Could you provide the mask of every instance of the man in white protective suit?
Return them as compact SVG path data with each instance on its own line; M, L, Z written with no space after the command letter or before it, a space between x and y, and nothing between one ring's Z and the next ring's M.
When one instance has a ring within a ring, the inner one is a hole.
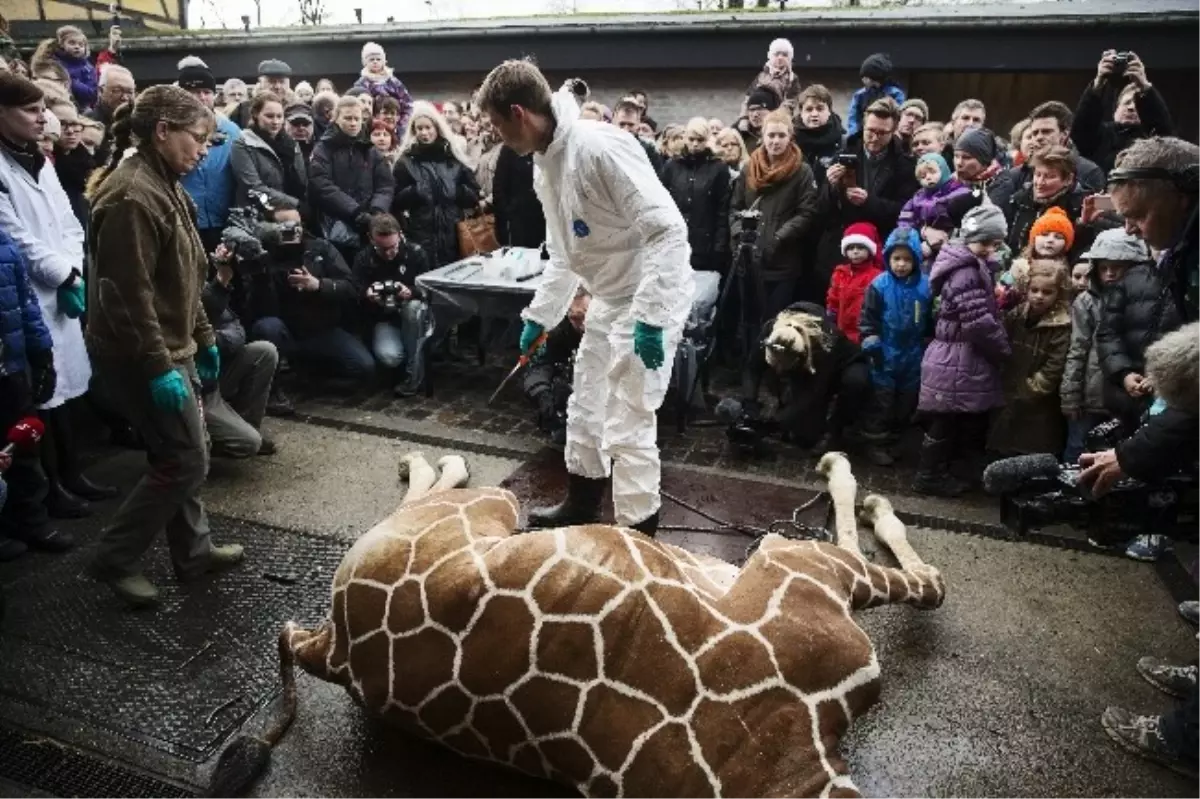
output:
M582 120L570 83L555 94L532 62L512 60L495 67L481 86L477 100L506 144L520 154L534 153L535 187L546 217L549 258L539 290L523 314L522 351L527 351L544 331L561 322L581 280L593 295L575 364L573 392L569 402L565 457L569 480L567 498L555 507L530 510L530 526L564 526L598 521L603 491L611 470L616 523L654 535L659 517L660 462L656 439L656 414L667 390L676 348L691 306L693 283L686 223L634 136L600 121Z

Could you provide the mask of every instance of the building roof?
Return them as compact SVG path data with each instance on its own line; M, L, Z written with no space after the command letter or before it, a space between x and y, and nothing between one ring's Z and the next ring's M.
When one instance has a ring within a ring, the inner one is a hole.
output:
M282 44L325 41L336 35L338 42L397 41L446 37L454 39L541 35L619 34L623 32L681 34L723 31L779 31L797 27L805 32L872 29L931 29L1064 26L1159 26L1200 21L1200 10L1194 0L1061 0L1054 2L973 3L961 4L938 3L912 6L840 7L797 8L784 11L748 9L739 11L624 14L581 14L499 18L474 18L420 22L402 21L380 24L267 28L249 30L199 29L140 34L126 38L126 49L189 49L201 44L206 48L237 48L269 41Z

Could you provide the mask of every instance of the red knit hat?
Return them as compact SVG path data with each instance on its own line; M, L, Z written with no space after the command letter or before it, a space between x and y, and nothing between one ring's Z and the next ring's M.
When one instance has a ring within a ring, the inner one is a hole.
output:
M1065 238L1067 251L1073 246L1075 235L1074 225L1062 208L1052 207L1036 220L1030 229L1028 245L1032 246L1037 235L1053 232L1061 234Z
M841 242L841 251L844 256L848 246L857 245L865 247L870 253L875 264L880 266L882 245L877 228L870 222L857 222L846 227Z

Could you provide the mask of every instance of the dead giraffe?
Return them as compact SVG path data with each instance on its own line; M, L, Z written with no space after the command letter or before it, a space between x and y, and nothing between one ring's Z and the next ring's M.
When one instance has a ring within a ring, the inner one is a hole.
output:
M397 511L355 542L334 576L331 616L313 631L288 623L278 640L285 693L283 714L264 738L241 738L222 755L211 790L228 796L255 776L295 713L294 660L314 676L343 685L368 711L468 756L499 762L536 776L559 780L590 796L858 796L837 746L852 720L878 701L879 667L871 641L850 615L856 609L894 602L935 609L945 598L941 573L919 559L886 499L868 495L864 515L901 566L892 569L867 562L859 552L854 507L857 485L844 454L828 452L819 463L834 503L838 545L768 536L740 570L714 558L700 557L620 527L593 525L514 535L519 509L515 496L500 488L458 489L467 477L461 457L442 459L440 479L419 454L404 458L411 488Z

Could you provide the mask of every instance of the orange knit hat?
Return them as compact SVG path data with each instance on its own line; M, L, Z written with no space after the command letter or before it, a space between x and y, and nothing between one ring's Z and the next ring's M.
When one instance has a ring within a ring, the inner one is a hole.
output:
M1028 243L1032 246L1037 235L1052 232L1056 232L1062 235L1066 241L1066 246L1068 250L1073 246L1075 235L1074 225L1062 208L1052 207L1036 220L1030 229Z

